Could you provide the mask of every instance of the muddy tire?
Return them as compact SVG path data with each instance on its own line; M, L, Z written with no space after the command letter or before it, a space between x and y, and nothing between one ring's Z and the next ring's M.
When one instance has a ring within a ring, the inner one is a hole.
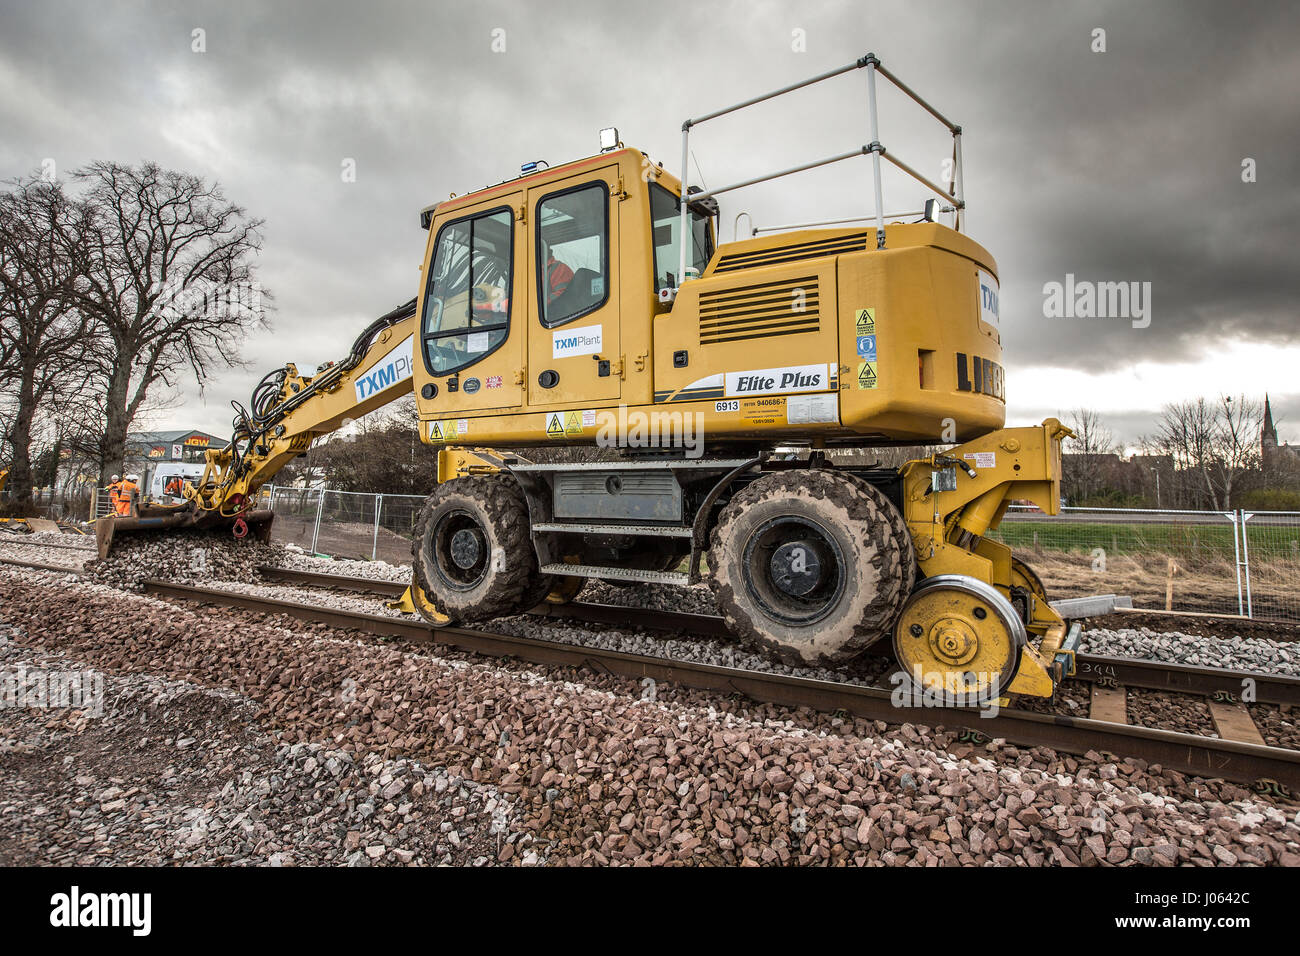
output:
M904 570L895 530L875 495L850 476L827 471L794 471L762 475L734 497L724 509L713 532L709 556L708 581L728 625L738 636L762 647L787 664L801 665L838 663L852 657L888 633L904 596Z
M876 503L877 507L888 520L900 554L900 566L902 573L900 607L915 586L918 575L918 567L915 547L912 535L901 513L885 493L858 476L853 476Z
M477 621L517 612L532 589L540 587L538 568L530 535L528 510L521 490L510 475L460 477L443 483L427 500L421 513L412 549L413 567L421 588L433 599L439 609L456 621Z

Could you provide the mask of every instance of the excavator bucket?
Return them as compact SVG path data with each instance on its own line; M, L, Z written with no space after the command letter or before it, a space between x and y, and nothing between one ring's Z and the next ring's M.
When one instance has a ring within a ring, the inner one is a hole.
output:
M97 519L95 527L98 556L102 559L107 558L116 542L123 536L170 531L214 531L228 529L234 538L241 539L250 535L264 543L269 542L274 514L270 509L253 510L234 517L221 515L196 509L187 503L179 507L167 508L144 506L138 515L122 516L108 516Z

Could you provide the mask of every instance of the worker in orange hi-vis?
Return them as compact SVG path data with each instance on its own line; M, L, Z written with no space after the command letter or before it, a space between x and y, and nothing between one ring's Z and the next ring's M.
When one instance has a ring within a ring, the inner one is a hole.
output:
M135 509L136 496L139 490L139 477L130 473L121 482L115 506L116 513L120 516L130 516Z
M114 474L109 484L105 487L112 512L117 514L118 508L118 501L121 489L121 476Z

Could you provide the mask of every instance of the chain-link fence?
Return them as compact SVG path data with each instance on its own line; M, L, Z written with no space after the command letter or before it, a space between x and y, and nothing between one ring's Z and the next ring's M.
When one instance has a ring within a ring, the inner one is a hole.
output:
M1216 512L1121 509L1067 508L1052 518L1033 508L1012 507L991 538L1006 543L1041 576L1054 598L1103 593L1130 594L1136 607L1245 615L1272 620L1300 621L1300 513L1232 511Z
M262 491L260 506L273 508L276 516L272 532L274 541L299 547L306 551L342 558L381 560L391 563L409 563L415 526L424 497L408 495L380 495L319 489L299 489L272 485Z

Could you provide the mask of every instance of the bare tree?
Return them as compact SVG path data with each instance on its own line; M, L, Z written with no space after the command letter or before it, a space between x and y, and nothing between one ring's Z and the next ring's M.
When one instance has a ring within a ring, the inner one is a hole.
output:
M103 431L99 443L100 483L122 467L128 430L156 385L173 386L186 371L195 375L201 388L212 369L242 364L238 349L249 328L265 323L264 296L255 281L254 256L260 249L262 220L250 219L243 208L227 202L219 186L194 175L162 169L152 162L135 167L100 161L74 174L85 186L96 217L84 282L80 285L81 303L96 324L95 366L103 418Z
M67 197L61 185L33 177L13 182L11 190L0 196L0 385L12 394L13 410L6 423L6 443L13 457L9 479L11 499L20 510L31 502L33 483L31 450L37 414L79 389L88 378L84 358L88 321L75 307L75 278L84 255L88 214L84 206Z
M1234 505L1233 494L1245 477L1260 467L1262 450L1260 440L1263 417L1263 407L1261 402L1241 396L1220 396L1216 410L1213 434L1213 453L1209 470L1212 482L1223 508L1231 509Z
M1072 503L1080 503L1091 498L1100 491L1109 461L1116 453L1116 442L1113 434L1096 410L1080 408L1070 411L1066 417L1066 423L1075 433L1074 437L1067 439L1063 461L1063 488L1066 499Z
M1173 458L1176 478L1175 497L1185 506L1224 509L1233 507L1233 495L1244 477L1258 468L1260 455L1259 438L1262 421L1262 404L1246 397L1221 396L1216 403L1204 398L1165 406L1158 420L1156 436L1145 440L1147 447Z

